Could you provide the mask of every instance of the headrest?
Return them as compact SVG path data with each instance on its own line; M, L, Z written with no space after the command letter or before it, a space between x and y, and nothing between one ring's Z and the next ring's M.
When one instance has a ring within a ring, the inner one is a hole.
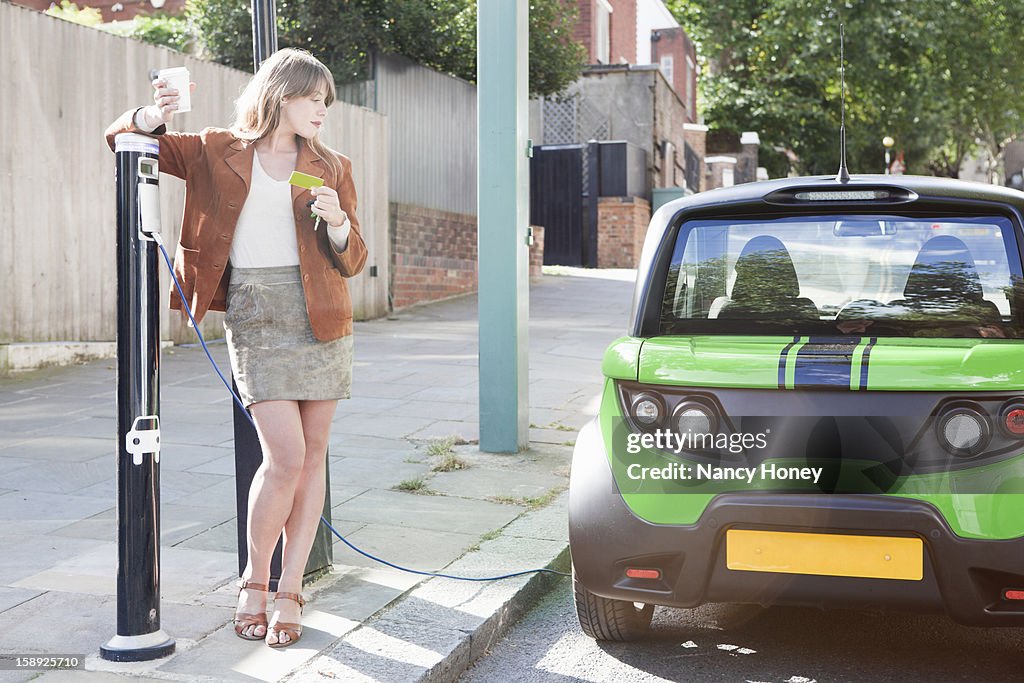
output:
M762 235L750 239L744 246L735 264L736 277L731 297L732 301L772 301L799 297L799 284L793 263L788 251L781 241L774 236Z
M983 299L983 291L974 260L965 243L958 238L950 235L942 235L931 238L921 247L907 280L904 290L904 297L908 299L930 299L937 303L975 302Z

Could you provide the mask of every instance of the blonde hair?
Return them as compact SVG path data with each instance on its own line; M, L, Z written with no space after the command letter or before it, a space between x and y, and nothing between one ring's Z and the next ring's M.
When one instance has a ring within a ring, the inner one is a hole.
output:
M336 98L334 80L329 68L304 49L282 48L266 59L235 102L235 119L230 131L238 138L250 141L262 139L276 129L280 122L282 101L286 98L305 97L320 91L325 92L325 106L330 106ZM336 179L340 177L342 169L334 152L321 141L318 135L305 140L308 147L327 164Z

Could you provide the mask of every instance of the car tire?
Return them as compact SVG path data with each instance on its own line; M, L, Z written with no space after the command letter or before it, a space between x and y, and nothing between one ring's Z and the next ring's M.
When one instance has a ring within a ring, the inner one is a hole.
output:
M578 580L574 571L573 576L574 602L580 625L585 634L596 640L603 641L631 641L644 637L648 632L655 605L646 604L639 608L632 602L601 597L587 590Z

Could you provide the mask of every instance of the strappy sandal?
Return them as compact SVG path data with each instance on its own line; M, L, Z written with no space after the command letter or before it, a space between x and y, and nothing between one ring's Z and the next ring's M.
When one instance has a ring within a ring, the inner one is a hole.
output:
M265 641L270 648L282 648L290 646L298 642L301 637L302 627L300 623L276 622L268 627L267 634ZM283 592L277 592L275 596L275 600L282 599L292 600L298 603L300 610L300 617L305 602L301 595L297 593ZM289 640L285 642L278 642L280 632L289 636ZM272 632L274 635L275 642L269 642Z
M265 610L260 613L236 613L234 617L234 629L237 636L243 639L251 641L261 640L266 636L258 636L254 635L256 629L254 627L248 636L245 632L250 626L255 627L262 626L268 628L268 622ZM265 584L257 584L242 579L239 584L239 598L240 600L242 590L250 589L268 592L270 588Z

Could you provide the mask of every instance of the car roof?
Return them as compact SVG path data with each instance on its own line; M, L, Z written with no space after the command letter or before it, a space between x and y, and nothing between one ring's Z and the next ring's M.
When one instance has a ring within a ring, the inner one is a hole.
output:
M679 210L720 204L756 201L776 192L798 188L811 188L819 190L851 190L866 186L902 188L913 192L922 197L982 200L1010 203L1024 210L1024 192L1001 186L949 178L906 175L899 176L867 174L852 176L848 183L839 183L834 176L812 176L787 178L743 184L701 192L666 204L672 214Z

